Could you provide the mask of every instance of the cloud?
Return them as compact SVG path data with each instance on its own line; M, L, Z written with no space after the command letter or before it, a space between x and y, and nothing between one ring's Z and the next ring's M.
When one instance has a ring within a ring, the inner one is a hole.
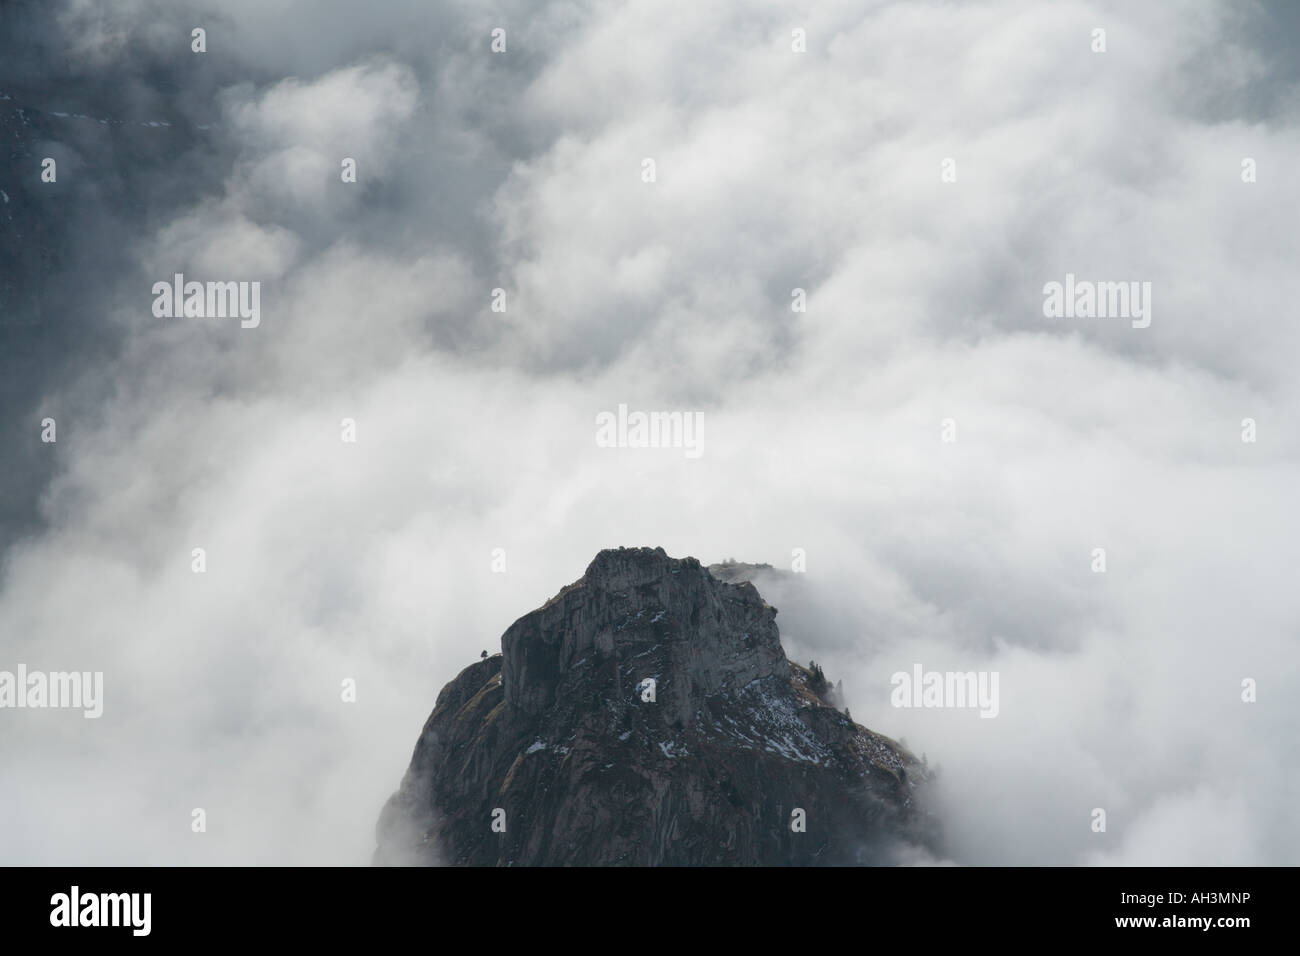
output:
M85 324L113 331L115 348L42 381L39 401L61 409L57 464L42 491L40 532L9 545L0 586L1 664L105 671L105 717L10 711L0 748L0 837L8 860L33 863L357 863L368 859L377 810L397 783L438 690L518 617L576 578L599 547L661 544L670 554L789 563L792 548L807 550L808 574L765 586L793 660L815 657L844 686L854 717L938 763L950 861L961 863L1295 863L1300 836L1288 813L1300 776L1286 761L1295 713L1296 523L1294 248L1295 79L1257 37L1259 18L1207 0L1174 10L1000 1L966 5L826 4L812 16L783 7L616 4L507 7L508 54L489 52L490 17L467 6L390 3L361 17L350 5L231 4L211 27L208 61L174 60L143 1L87 22L87 5L69 4L52 35L91 45L111 76L126 48L154 50L193 121L143 179L104 189L146 204L105 247L130 264L80 276ZM262 281L262 324L152 317L150 285L179 271L198 279ZM891 708L889 675L912 667L1000 672L1000 716ZM595 415L618 406L704 412L704 454L595 446ZM1154 321L1043 318L1042 286L1065 276L1152 282ZM208 811L208 833L189 832L192 808ZM1259 703L1240 702L1245 677L1259 680ZM359 160L356 185L338 177L345 156ZM1258 182L1241 182L1242 157L1258 160ZM145 76L131 110L155 104ZM807 53L790 50L793 28L807 30ZM1242 442L1242 418L1258 422L1258 442ZM1095 807L1107 809L1107 833L1090 830ZM492 549L506 550L507 573L491 572ZM1107 29L1107 52L1089 49L1096 26Z

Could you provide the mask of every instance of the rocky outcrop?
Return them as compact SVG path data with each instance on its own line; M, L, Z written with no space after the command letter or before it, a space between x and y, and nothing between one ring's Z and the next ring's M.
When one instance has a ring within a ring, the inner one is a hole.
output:
M621 549L598 553L582 578L512 625L502 637L502 653L470 665L443 689L417 743L408 772L379 817L376 864L549 865L780 865L892 863L901 847L934 843L935 825L922 806L926 770L894 741L861 727L829 703L829 686L819 674L789 662L781 648L774 610L740 573L723 582L693 558L672 559L659 548Z

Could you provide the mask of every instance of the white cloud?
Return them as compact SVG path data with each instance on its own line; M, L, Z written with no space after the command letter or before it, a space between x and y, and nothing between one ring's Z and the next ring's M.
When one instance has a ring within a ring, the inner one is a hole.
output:
M804 19L785 9L611 4L509 21L523 68L491 60L475 19L439 65L365 59L224 95L235 160L221 194L176 211L141 248L146 269L267 279L258 330L151 322L145 304L113 316L135 332L112 374L119 394L59 449L68 465L46 497L49 531L11 552L0 597L6 660L106 671L106 715L97 727L28 712L0 743L0 830L19 862L360 862L438 689L522 614L577 577L599 547L648 544L714 561L728 555L786 566L794 546L809 550L807 590L777 594L788 650L844 679L854 717L941 763L952 858L961 863L1295 863L1300 834L1287 811L1300 777L1286 762L1298 688L1291 569L1297 566L1294 279L1295 125L1202 118L1209 83L1236 90L1267 75L1264 63L1239 51L1225 6L1207 2L1172 10L995 2L973 5L839 4ZM1001 716L891 709L888 675L917 661L935 669L998 669ZM618 404L705 411L705 457L595 447L594 417ZM1154 324L1042 318L1041 285L1065 274L1154 282ZM384 181L372 193L335 183L342 154ZM1240 183L1240 156L1261 157L1260 182ZM1108 26L1108 53L1087 50L1098 18ZM208 809L210 833L188 833L192 806ZM1239 702L1241 677L1260 680L1259 704ZM809 53L789 53L789 29L808 28ZM340 679L359 679L358 704L339 702ZM1259 443L1240 442L1241 418L1259 420ZM790 312L791 287L808 289L808 313ZM189 572L194 546L208 549L209 572ZM1095 806L1108 808L1108 834L1088 829ZM357 420L357 444L339 441L343 417ZM946 156L958 160L958 183L939 182ZM1108 549L1107 574L1088 570L1097 546ZM509 292L504 316L488 309L496 286ZM402 33L411 11L395 4L389 29ZM643 157L656 158L658 182L639 180ZM495 547L507 549L508 573L490 572ZM959 440L942 443L939 422L952 417Z

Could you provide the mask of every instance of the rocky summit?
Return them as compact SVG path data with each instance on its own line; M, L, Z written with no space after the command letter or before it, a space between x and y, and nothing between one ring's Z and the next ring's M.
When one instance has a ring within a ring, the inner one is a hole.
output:
M709 569L693 558L672 559L660 547L600 551L580 579L509 627L502 638L502 653L473 663L441 690L400 787L383 808L377 828L376 864L473 865L839 865L896 863L911 847L933 847L937 828L923 806L927 770L900 745L851 721L821 671L789 662L780 644L775 609L767 604L737 564Z

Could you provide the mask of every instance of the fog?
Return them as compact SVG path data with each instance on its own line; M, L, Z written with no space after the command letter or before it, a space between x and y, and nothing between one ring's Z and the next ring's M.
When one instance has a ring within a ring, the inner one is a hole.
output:
M103 671L103 717L67 710L0 711L0 861L19 864L367 864L380 805L396 787L439 689L608 546L662 546L671 555L807 566L760 583L794 661L815 658L844 689L853 717L937 764L946 861L961 864L1297 864L1295 730L1300 709L1297 385L1300 121L1294 10L1242 3L761 3L463 3L228 0L216 8L185 2L17 4L0 22L0 108L29 111L24 151L0 163L13 250L40 239L55 253L47 277L4 267L44 303L22 324L12 295L1 328L0 669ZM913 668L999 673L999 714L891 706L891 675ZM178 273L197 280L261 282L261 320L153 316L151 286ZM596 417L619 408L703 413L702 450L599 447ZM1044 284L1080 280L1151 283L1151 320L1044 317ZM60 158L58 183L39 183L42 156ZM206 29L206 53L191 52L192 28ZM40 441L44 417L57 421L57 442Z

